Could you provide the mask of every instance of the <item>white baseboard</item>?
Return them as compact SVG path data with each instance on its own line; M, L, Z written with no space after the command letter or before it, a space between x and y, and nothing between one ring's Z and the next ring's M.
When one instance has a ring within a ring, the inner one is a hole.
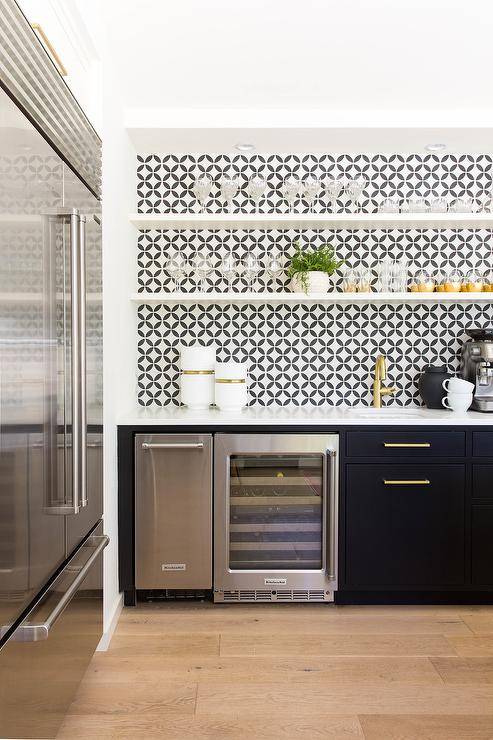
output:
M106 651L108 648L112 637L115 630L121 613L123 608L123 595L121 592L116 598L111 619L108 628L103 634L95 651Z

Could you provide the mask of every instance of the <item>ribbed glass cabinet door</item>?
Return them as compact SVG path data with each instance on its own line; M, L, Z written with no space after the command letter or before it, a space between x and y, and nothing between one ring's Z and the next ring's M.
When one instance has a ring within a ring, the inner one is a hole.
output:
M319 453L283 454L234 454L229 457L229 570L309 570L322 568L323 530L324 455Z

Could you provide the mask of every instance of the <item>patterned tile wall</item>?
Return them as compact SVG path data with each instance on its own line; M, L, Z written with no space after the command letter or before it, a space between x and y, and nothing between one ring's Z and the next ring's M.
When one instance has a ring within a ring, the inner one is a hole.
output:
M492 326L493 308L488 305L426 305L404 304L396 306L356 305L233 305L139 306L137 393L141 405L179 404L179 346L197 343L215 344L219 360L234 359L250 362L250 403L255 404L370 404L369 376L378 351L388 355L390 379L400 390L388 403L400 405L420 404L415 381L424 364L440 361L455 369L458 353L468 326ZM284 212L288 209L278 191L285 175L352 176L363 174L370 182L360 202L363 211L375 211L384 197L403 199L414 196L456 198L467 194L481 204L492 188L493 159L489 156L383 155L334 156L324 155L249 157L155 155L137 158L138 211L142 212L199 212L190 187L198 172L208 172L216 182L207 207L208 212L224 212L217 183L222 174L237 170L244 186L252 173L260 172L269 179L266 197L260 205L261 212ZM463 270L492 266L492 230L366 229L360 230L201 230L143 231L138 238L138 290L154 292L171 288L172 280L165 270L167 254L175 248L191 259L197 250L206 250L212 258L215 267L207 282L207 291L226 291L227 285L219 270L222 257L231 251L239 261L252 250L265 265L269 253L276 248L287 262L293 251L293 239L300 238L303 244L319 244L331 240L338 256L351 265L373 268L386 253L393 258L407 257L415 266L435 270L448 264ZM289 287L285 277L273 284L262 271L255 288L282 291ZM234 204L235 212L252 212L255 208L242 189ZM193 273L184 279L181 288L191 292L199 288ZM248 283L238 278L233 290L246 292ZM355 205L337 201L336 211L352 210ZM324 199L314 205L317 213L329 209ZM295 210L308 212L308 203L299 202ZM340 273L333 278L337 288L341 280Z

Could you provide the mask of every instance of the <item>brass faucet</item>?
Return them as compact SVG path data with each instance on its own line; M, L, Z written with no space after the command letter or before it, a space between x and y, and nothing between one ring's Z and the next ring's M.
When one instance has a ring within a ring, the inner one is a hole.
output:
M381 397L395 393L397 389L394 387L382 387L382 381L386 379L386 359L384 355L379 355L376 360L375 367L375 372L373 386L373 404L374 408L381 408Z

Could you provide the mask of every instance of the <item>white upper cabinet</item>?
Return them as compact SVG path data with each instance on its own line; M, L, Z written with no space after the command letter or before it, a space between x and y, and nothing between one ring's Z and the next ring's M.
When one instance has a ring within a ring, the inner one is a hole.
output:
M79 11L75 2L68 0L18 0L20 7L61 75L96 130L100 133L101 129L101 66L97 51L83 16Z

